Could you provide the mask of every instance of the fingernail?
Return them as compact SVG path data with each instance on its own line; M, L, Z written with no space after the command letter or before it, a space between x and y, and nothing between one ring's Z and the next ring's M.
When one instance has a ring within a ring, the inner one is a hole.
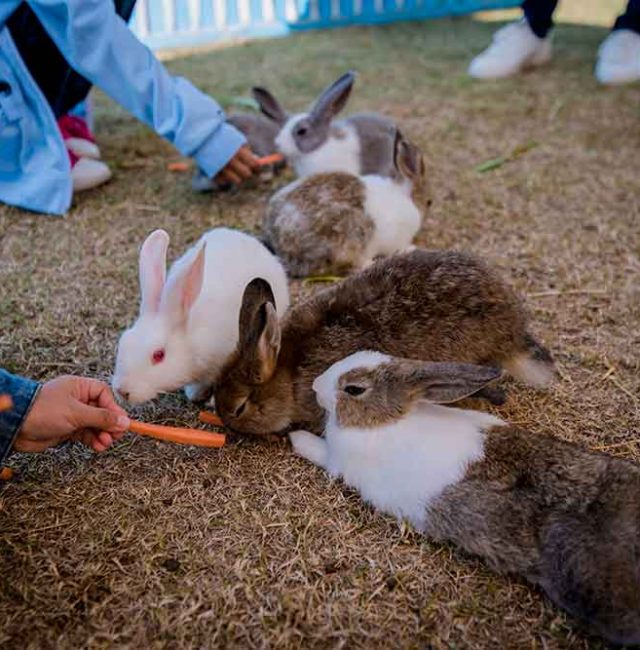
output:
M117 425L119 429L127 431L126 430L129 428L130 424L130 420L128 417L124 416L119 416L117 421Z

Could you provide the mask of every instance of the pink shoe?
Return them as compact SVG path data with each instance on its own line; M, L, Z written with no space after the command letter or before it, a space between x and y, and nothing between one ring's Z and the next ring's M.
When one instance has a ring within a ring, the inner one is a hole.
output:
M99 147L95 143L95 139L84 120L80 117L69 115L64 115L58 119L58 126L61 132L67 148L72 151L80 158L90 158L98 160L101 156Z

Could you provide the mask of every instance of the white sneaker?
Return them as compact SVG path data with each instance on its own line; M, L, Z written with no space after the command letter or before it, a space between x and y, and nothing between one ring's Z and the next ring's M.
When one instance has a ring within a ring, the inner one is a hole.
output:
M504 26L494 34L493 40L489 47L473 59L469 67L468 72L471 76L480 79L504 78L517 74L525 69L542 65L550 61L552 52L550 36L540 38L533 33L525 18L517 22Z
M101 158L101 153L99 148L95 143L83 138L70 137L64 140L66 147L73 152L78 158L90 158L98 160Z
M104 162L89 158L79 158L72 168L71 173L74 193L94 188L108 181L111 177L111 172L108 166Z
M640 80L640 35L632 30L620 29L611 32L602 43L599 49L597 63L595 69L595 75L598 81L604 84L623 84Z

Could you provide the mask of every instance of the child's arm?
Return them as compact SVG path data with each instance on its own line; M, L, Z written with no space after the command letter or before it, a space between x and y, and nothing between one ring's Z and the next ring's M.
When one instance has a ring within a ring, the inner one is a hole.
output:
M149 49L137 40L126 24L116 13L112 2L104 0L27 0L30 6L70 65L134 115L176 146L183 155L193 157L201 168L212 178L224 169L242 178L253 166L250 158L243 157L239 152L245 141L244 136L227 122L221 107L212 99L197 89L187 79L171 76Z

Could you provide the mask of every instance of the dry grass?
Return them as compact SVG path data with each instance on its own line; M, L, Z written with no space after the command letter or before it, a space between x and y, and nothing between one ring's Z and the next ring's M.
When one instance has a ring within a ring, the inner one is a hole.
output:
M598 647L534 590L517 580L498 576L449 547L432 545L388 518L374 513L340 484L330 482L322 472L293 457L286 446L238 440L220 451L194 450L131 437L101 457L72 446L34 457L14 457L20 478L0 489L0 643L25 647L179 647L192 646L568 648ZM599 28L564 26L557 29L558 58L550 68L502 83L473 83L463 74L468 57L486 43L494 26L465 19L305 35L280 41L258 43L172 62L171 66L218 95L242 94L253 81L267 83L297 106L304 104L325 82L352 65L362 72L353 108L374 107L394 115L428 153L435 199L421 238L425 246L468 248L491 259L529 299L537 331L557 356L564 379L547 395L515 386L500 414L532 429L640 461L640 365L640 179L638 172L640 87L602 90L590 76L596 49L605 32ZM106 100L100 102L98 136L116 177L107 187L81 197L67 220L46 219L0 208L0 360L11 369L43 379L64 371L108 377L118 333L136 314L135 260L138 243L151 228L164 227L172 233L174 255L206 228L223 223L257 229L261 201L270 187L222 197L192 196L186 176L165 171L171 150ZM179 396L167 396L137 414L158 421L193 423L196 411ZM533 139L540 145L497 170L478 175L473 166Z

